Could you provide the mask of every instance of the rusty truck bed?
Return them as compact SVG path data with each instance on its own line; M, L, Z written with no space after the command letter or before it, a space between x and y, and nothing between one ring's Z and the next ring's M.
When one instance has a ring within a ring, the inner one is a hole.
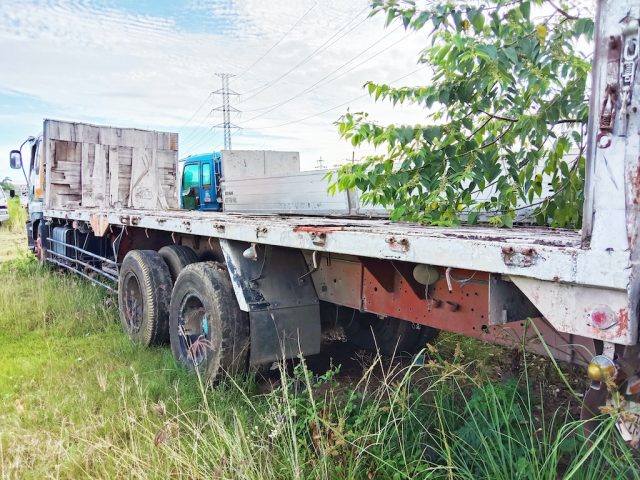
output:
M111 226L128 226L216 238L221 238L366 257L388 259L530 277L542 280L596 286L621 290L627 289L628 276L625 271L629 263L628 253L624 252L612 252L581 248L581 235L579 231L535 227L497 228L484 226L436 227L403 222L392 222L386 219L352 217L259 215L218 212L199 212L179 210L157 210L78 208L71 210L45 209L44 216L50 218L61 218L91 222L95 231L105 231Z

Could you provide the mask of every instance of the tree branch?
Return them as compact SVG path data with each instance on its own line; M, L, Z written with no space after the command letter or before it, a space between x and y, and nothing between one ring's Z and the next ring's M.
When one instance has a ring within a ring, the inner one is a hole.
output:
M559 13L567 19L570 20L578 20L579 18L578 16L572 15L567 12L556 5L552 0L548 0L548 3Z

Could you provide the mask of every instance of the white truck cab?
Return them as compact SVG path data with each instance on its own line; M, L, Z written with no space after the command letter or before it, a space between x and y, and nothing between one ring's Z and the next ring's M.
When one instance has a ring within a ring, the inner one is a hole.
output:
M36 137L29 137L22 144L19 149L11 151L10 156L10 161L12 169L22 169L27 185L27 204L29 217L26 224L28 244L31 250L37 253L37 238L38 228L43 215L43 208L45 176L44 165L42 161L42 136L41 134ZM25 170L25 163L28 164Z

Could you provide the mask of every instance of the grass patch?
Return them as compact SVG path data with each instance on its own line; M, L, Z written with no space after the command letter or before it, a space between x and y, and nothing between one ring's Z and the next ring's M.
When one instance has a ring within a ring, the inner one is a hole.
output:
M17 197L7 199L7 207L9 215L9 220L1 227L11 231L12 232L20 232L24 231L26 220L27 222L28 216L27 209L21 205L19 197Z
M294 367L283 365L275 387L262 395L252 377L227 381L208 389L197 378L177 369L168 348L145 349L130 343L121 330L114 302L99 289L74 277L40 267L32 257L24 255L0 265L0 384L0 455L2 478L271 478L469 478L577 479L640 478L637 461L613 430L613 419L605 419L594 444L583 440L570 398L548 403L544 371L530 356L523 357L521 373L499 382L487 367L502 351L474 341L459 344L460 338L448 335L427 352L425 365L388 361L374 356L364 363L359 380L342 383L339 365L325 372L313 372L301 361ZM595 453L587 460L591 448Z

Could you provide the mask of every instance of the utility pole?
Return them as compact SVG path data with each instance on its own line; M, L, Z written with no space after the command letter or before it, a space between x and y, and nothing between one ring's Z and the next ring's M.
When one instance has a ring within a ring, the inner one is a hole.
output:
M235 75L227 73L215 73L222 80L222 88L213 92L213 94L218 94L222 96L222 105L213 109L212 111L222 111L223 115L223 122L214 126L214 128L223 128L224 140L224 149L229 150L232 148L231 143L231 128L239 128L239 127L231 123L231 112L239 112L239 110L230 105L230 95L237 95L239 94L229 89L229 78L235 76Z
M317 160L316 167L314 168L319 169L323 169L324 167L324 162L322 158L322 156L319 156L321 157Z

